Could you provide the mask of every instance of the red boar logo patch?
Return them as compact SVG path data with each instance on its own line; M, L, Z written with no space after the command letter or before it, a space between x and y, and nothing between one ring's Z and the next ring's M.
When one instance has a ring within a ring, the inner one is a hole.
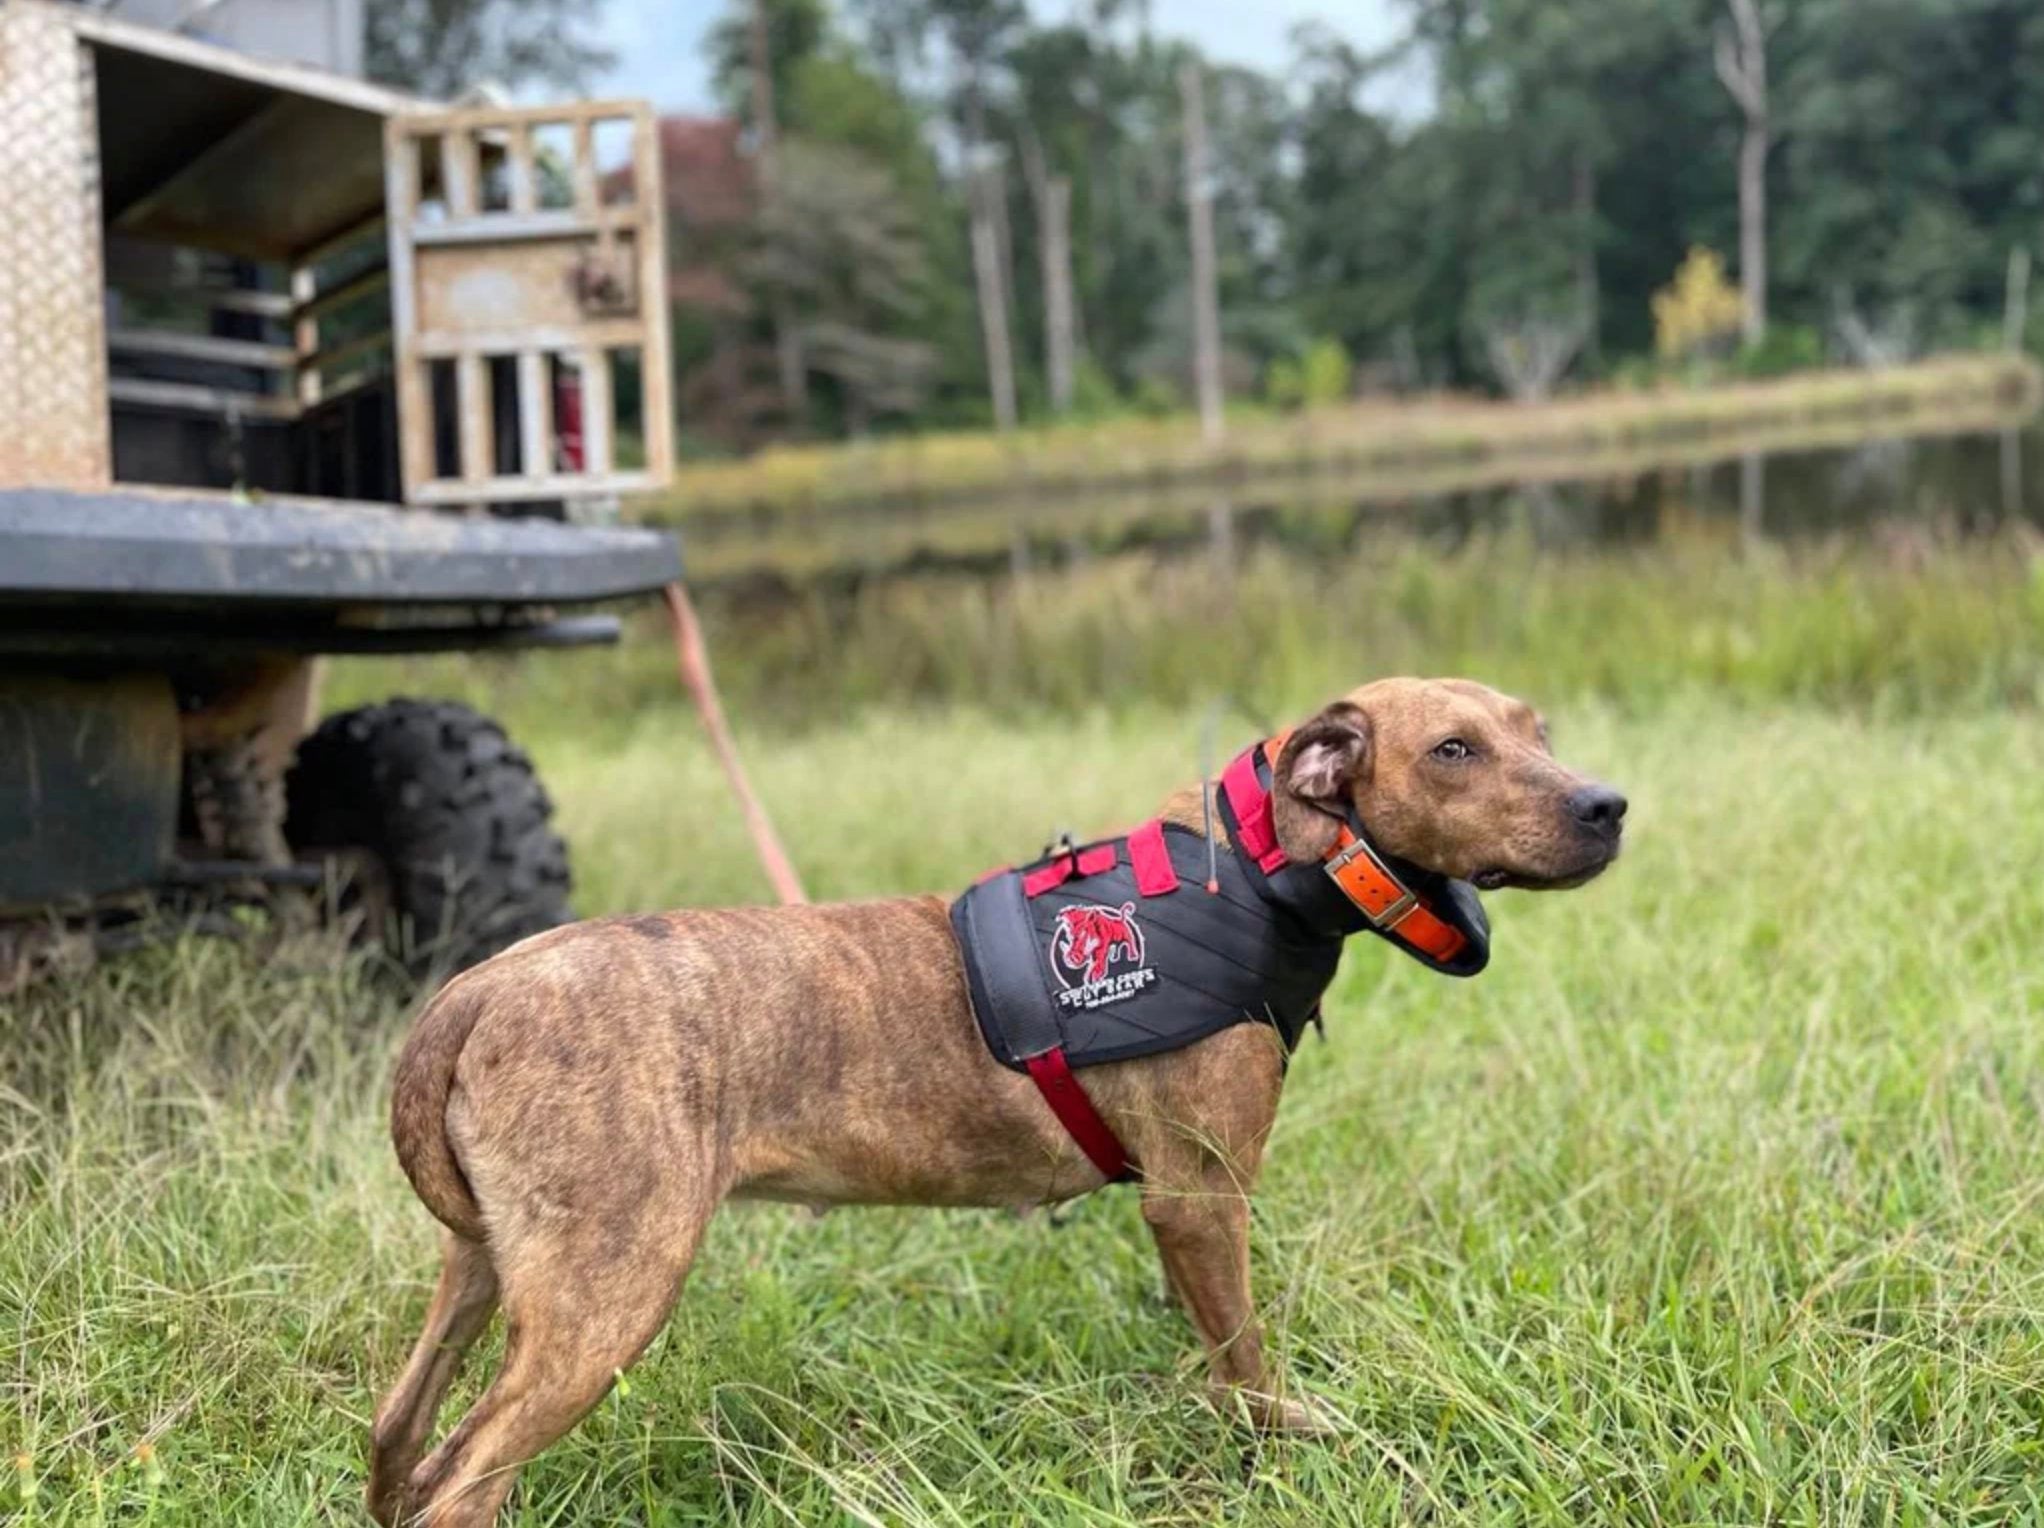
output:
M1079 904L1059 909L1051 938L1050 955L1052 970L1065 990L1059 994L1059 1004L1068 1009L1092 1009L1137 995L1155 981L1157 972L1145 965L1145 941L1132 902L1114 908L1093 904Z

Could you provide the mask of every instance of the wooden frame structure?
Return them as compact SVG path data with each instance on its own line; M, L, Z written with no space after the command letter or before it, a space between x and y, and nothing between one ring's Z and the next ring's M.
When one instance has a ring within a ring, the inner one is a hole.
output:
M588 102L565 107L491 108L394 116L386 121L386 203L402 473L408 502L461 504L605 495L654 487L669 478L673 452L665 291L665 239L657 136L650 109L643 102ZM614 376L621 362L636 363L637 427L626 429ZM613 124L627 136L628 157L607 167L598 164L598 131Z

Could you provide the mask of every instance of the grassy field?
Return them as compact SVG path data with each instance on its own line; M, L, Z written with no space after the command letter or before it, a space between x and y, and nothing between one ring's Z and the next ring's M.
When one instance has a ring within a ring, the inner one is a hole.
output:
M1463 398L1371 399L1287 415L1249 407L1231 412L1225 445L1211 449L1192 414L1036 427L1006 436L977 432L773 448L741 461L703 463L683 468L672 491L643 511L650 519L680 521L717 511L902 506L982 497L1035 506L1077 489L1149 487L1356 472L1405 480L1415 492L1562 472L1576 477L1638 464L1638 453L1649 449L1658 463L1697 445L1719 455L1877 436L1947 421L1975 429L1998 428L2034 408L2044 384L2030 360L2002 355L1960 355L1888 369L1815 372L1769 381L1591 394L1528 406Z
M1455 985L1371 946L1353 951L1329 1004L1328 1040L1301 1049L1257 1213L1256 1288L1290 1369L1344 1420L1332 1443L1257 1442L1203 1409L1192 1332L1166 1305L1132 1195L1103 1194L1057 1225L990 1213L732 1211L717 1222L672 1328L586 1425L528 1472L513 1517L520 1525L1481 1522L1998 1523L2044 1515L2044 1044L2036 947L2044 925L2044 719L1964 701L1922 716L1679 696L1648 710L1585 697L1552 705L1561 751L1631 790L1635 842L1605 881L1567 897L1496 896L1497 958L1485 978ZM355 1523L366 1418L412 1337L434 1265L432 1227L400 1179L383 1134L383 1083L405 1015L313 944L260 964L236 948L193 942L0 1005L0 1437L14 1458L0 1519L38 1525ZM818 895L950 887L1057 826L1124 822L1191 771L1196 721L1178 710L1133 707L1019 724L982 712L886 712L747 744L757 775ZM644 709L593 746L563 719L532 737L578 852L586 910L758 898L761 887L691 724L671 707Z

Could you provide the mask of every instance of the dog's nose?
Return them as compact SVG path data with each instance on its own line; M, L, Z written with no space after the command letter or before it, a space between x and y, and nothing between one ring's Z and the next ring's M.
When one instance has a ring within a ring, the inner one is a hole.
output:
M1618 791L1602 785L1590 785L1579 789L1568 798L1567 805L1572 816L1585 827L1613 836L1619 832L1628 807L1627 799Z

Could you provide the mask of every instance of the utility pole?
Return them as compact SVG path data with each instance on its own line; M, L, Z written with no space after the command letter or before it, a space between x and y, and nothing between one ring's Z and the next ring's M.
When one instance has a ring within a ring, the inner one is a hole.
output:
M1186 195L1190 229L1195 381L1203 440L1208 447L1219 446L1224 434L1220 330L1211 183L1208 164L1202 64L1190 60L1181 69L1180 80L1184 117Z
M762 205L771 206L778 192L778 136L771 61L768 0L752 0L749 31L753 110L759 185ZM807 405L806 364L799 330L788 294L775 282L770 300L780 387L793 427L799 431L806 425Z

